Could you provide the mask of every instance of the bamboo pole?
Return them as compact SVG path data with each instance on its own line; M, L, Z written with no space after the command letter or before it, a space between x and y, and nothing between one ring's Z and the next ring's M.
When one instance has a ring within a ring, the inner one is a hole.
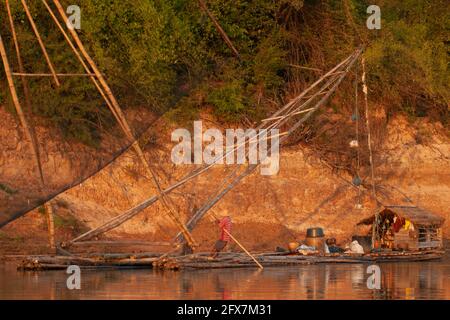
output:
M12 35L15 48L16 55L19 67L20 72L24 72L24 68L23 63L20 52L20 48L18 40L10 7L9 0L5 0L5 4L6 8ZM44 178L42 166L40 159L40 154L36 137L33 129L31 125L26 128L24 127L25 130L29 130L32 147L33 147L33 152L35 155L35 159L39 174L40 179L42 184L44 184ZM25 78L21 77L24 93L25 101L27 108L28 112L32 112L32 108L30 94L28 84Z
M20 73L15 72L11 74L14 76L27 77L51 77L55 76L53 74L43 73L32 73L18 72ZM76 73L57 73L56 76L61 77L95 77L95 74L93 74L87 73L89 74L83 73L84 74Z
M372 189L373 195L376 199L377 198L376 193L375 180L374 167L372 147L371 138L370 122L369 117L370 119L368 104L368 88L366 82L366 76L365 61L364 56L361 60L362 70L362 78L364 98L365 107L366 123L366 124L368 135L367 140L368 138L369 159L370 161L371 171Z
M133 142L132 146L135 150L147 173L152 177L164 206L167 210L169 216L172 220L180 229L185 236L191 246L195 246L196 245L195 241L186 226L183 224L175 213L169 201L163 192L158 180L158 178L154 171L150 167L138 142L135 138L117 101L106 81L94 62L86 50L78 35L74 29L69 28L69 31L82 54L92 69L109 99L116 114L117 120L121 126L130 142ZM60 0L53 0L63 20L68 21L66 14L59 1Z
M56 86L58 87L60 86L60 82L58 78L54 67L47 52L45 45L41 37L33 18L29 10L29 8L26 2L26 0L21 0L22 5L25 11L27 17L35 34L48 65L51 72L53 76Z
M27 81L25 77L25 72L22 59L20 52L20 46L18 40L10 7L9 0L5 0L5 4L9 21L14 44L18 63L19 67L20 74L11 73L15 76L17 75L21 76L22 85L23 85L24 94L28 112L32 113L32 107L29 89ZM53 209L50 201L44 205L46 210L48 230L49 234L49 244L52 251L54 254L56 251L55 232L53 214ZM35 155L36 164L38 169L41 185L41 191L45 190L45 183L44 181L42 165L40 160L40 156L37 139L34 130L30 124L29 130Z
M366 122L367 135L369 154L369 160L371 171L372 193L378 205L380 204L377 197L375 183L375 179L373 159L372 145L369 115L368 100L368 88L366 83L366 79L365 60L363 56L361 60L362 70L362 81L364 97L365 112ZM374 248L375 241L378 239L378 235L379 229L378 230L380 219L379 210L377 209L375 216L375 220L373 224L372 231L372 248Z
M42 0L43 3L53 20L62 34L64 38L83 67L88 74L93 74L89 68L81 55L75 46L65 30L59 21L55 14L51 8L48 4L46 0ZM116 119L119 119L119 117L116 113L110 101L101 87L95 77L95 72L94 76L90 78L94 85L97 89L101 95L108 107L111 111ZM123 124L119 123L121 126Z
M2 38L0 34L0 52L4 67L11 96L14 105L24 131L30 146L33 155L35 159L40 180L43 183L44 180L38 152L37 147L34 143L33 136L20 103L15 86L5 48Z
M17 38L17 34L15 28L13 19L9 2L9 0L5 0L5 4L10 25L12 35L15 48L16 54L17 59L20 73L24 73L25 71L23 64L22 58L20 52L20 48L19 43ZM28 84L25 77L21 75L21 79L23 87L25 100L28 111L31 111L32 106L31 105L31 101ZM17 75L15 74L13 73L13 75Z
M283 116L278 116L276 117L267 118L260 121L265 122L276 120L283 119ZM305 113L310 111L314 108L309 108L307 109L306 109L292 113L290 114L292 115L296 115Z
M234 46L232 42L215 17L212 13L208 8L204 0L198 0L201 8L205 11L213 23L222 38L230 49L239 60L241 59L240 55L238 51Z
M47 220L48 231L49 235L49 239L50 247L53 253L57 253L56 252L55 229L54 220L53 208L51 202L47 202L45 205Z

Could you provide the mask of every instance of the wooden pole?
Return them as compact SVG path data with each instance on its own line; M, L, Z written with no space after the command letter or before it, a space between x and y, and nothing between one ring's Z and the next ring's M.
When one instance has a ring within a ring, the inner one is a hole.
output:
M167 210L169 216L172 220L180 229L185 236L191 246L195 246L196 244L192 236L187 228L180 220L172 208L158 181L157 175L155 173L150 167L138 142L135 138L121 109L118 102L112 92L112 91L96 65L86 50L78 35L74 29L68 28L80 51L92 69L110 101L115 112L115 115L125 134L132 144L148 175L152 177L164 206ZM68 21L66 14L59 1L60 0L54 0L54 2L60 15L64 21Z
M251 259L255 262L260 269L264 269L263 267L253 255L228 231L229 230L223 229L230 237ZM214 221L219 221L219 220L216 215L212 212L211 211L211 216L216 220Z
M16 32L9 2L9 0L5 0L5 4L9 21L15 49L17 59L20 72L24 72L24 68L22 58L20 52L20 48ZM34 130L30 124L29 129L23 128L30 131L31 142L33 147L33 153L36 153L35 158L37 167L39 172L39 176L42 184L44 184L44 178L42 166L40 159L40 154L37 141ZM31 113L32 111L31 96L29 90L28 84L25 77L21 77L24 92L25 102L27 107L27 111Z
M31 150L36 162L39 175L42 183L44 181L39 155L37 148L37 145L34 144L33 136L20 103L15 86L5 48L1 35L0 36L0 52L4 67L11 96L14 105L20 121L26 136L31 148Z
M15 72L11 75L15 76L26 77L51 77L55 76L53 74L43 73L32 73L18 72L20 73ZM83 73L82 74L78 73L57 73L56 76L61 77L91 77L95 76L95 74Z
M52 253L56 253L55 229L54 220L53 208L51 202L47 202L45 205L45 209L46 213L48 230L49 236L49 242Z
M222 38L230 49L239 60L241 59L240 55L236 48L234 46L232 42L215 17L212 13L208 8L204 0L198 0L201 8L205 11L213 23Z
M378 205L381 203L378 200L376 192L375 181L374 167L373 158L372 145L371 140L370 119L368 103L368 88L366 82L366 77L365 60L363 56L361 60L362 70L362 80L364 97L365 111L367 135L369 154L369 160L371 171L372 193ZM380 219L379 211L378 208L375 214L375 219L372 230L372 248L374 248L375 242L378 238L379 228L378 230Z
M85 70L89 74L93 74L89 68L81 55L75 46L65 30L59 21L51 8L48 4L46 0L41 0L52 18L68 44L79 61ZM94 74L90 78L94 85L97 89L101 95L108 107L111 111L116 119L119 119L119 117L116 113L110 101L96 79ZM121 123L118 124L122 126Z
M41 37L33 18L29 10L29 8L26 2L26 0L21 0L22 5L24 9L28 19L35 34L48 65L51 72L53 76L56 86L58 87L60 86L60 82L56 74L56 72L47 52L45 45Z
M32 108L30 94L28 84L26 79L24 75L25 71L22 60L20 52L20 48L9 3L9 0L5 0L6 7L15 48L22 83L24 91L25 101L27 105L27 109L30 114L32 112ZM41 184L41 191L45 190L45 185L42 166L40 159L39 149L36 136L34 130L30 125L28 130L23 124L25 131L29 130L30 134L29 135L32 140L31 142L35 156L36 163L39 173L40 180ZM50 202L45 203L47 221L49 236L49 241L50 247L53 253L57 252L56 251L55 230L54 226L53 209ZM13 76L17 74L12 73Z
M7 10L7 14L9 19L10 26L14 44L20 73L24 73L25 71L23 64L22 58L20 52L20 48L14 23L9 2L9 0L5 0L5 5ZM31 111L32 106L31 105L31 101L28 84L26 78L23 76L21 76L22 83L24 91L24 95L26 104L28 111ZM13 75L15 75L14 72Z
M374 167L372 147L371 138L370 121L369 117L370 119L368 104L368 88L366 82L366 76L365 61L364 56L361 60L362 70L362 78L365 108L366 124L368 136L367 135L368 142L369 156L371 171L372 189L373 195L376 199L377 198L376 193L375 180Z

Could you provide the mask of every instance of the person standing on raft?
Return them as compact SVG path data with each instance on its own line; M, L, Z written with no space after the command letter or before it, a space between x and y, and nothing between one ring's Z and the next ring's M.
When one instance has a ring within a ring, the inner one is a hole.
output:
M226 247L228 243L231 239L230 235L231 233L232 223L231 218L230 216L226 216L217 221L220 229L220 236L219 240L217 240L211 253L210 258L216 258L221 251Z

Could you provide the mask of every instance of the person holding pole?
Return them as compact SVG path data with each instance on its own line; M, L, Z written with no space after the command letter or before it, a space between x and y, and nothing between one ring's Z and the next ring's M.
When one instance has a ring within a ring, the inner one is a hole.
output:
M216 258L221 251L226 247L228 243L231 239L230 234L231 236L232 221L230 216L225 216L220 219L216 221L219 226L220 230L220 235L219 240L217 240L211 253L210 258L212 259Z

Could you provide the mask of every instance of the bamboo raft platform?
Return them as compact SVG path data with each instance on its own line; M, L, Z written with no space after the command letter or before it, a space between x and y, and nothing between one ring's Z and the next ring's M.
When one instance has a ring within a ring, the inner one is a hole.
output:
M78 265L81 269L128 268L142 268L164 270L214 269L225 268L253 268L257 266L253 260L243 253L223 253L217 258L212 260L208 258L209 253L201 253L182 256L168 256L161 258L159 253L141 253L139 254L92 254L84 256L25 256L18 266L18 270L27 271L60 270L66 269L70 265ZM359 254L341 254L307 255L280 253L265 253L255 254L256 259L264 267L277 267L303 265L342 263L351 263L355 264L366 263L403 262L427 261L440 259L445 254L445 250L430 250L411 252L394 252Z

